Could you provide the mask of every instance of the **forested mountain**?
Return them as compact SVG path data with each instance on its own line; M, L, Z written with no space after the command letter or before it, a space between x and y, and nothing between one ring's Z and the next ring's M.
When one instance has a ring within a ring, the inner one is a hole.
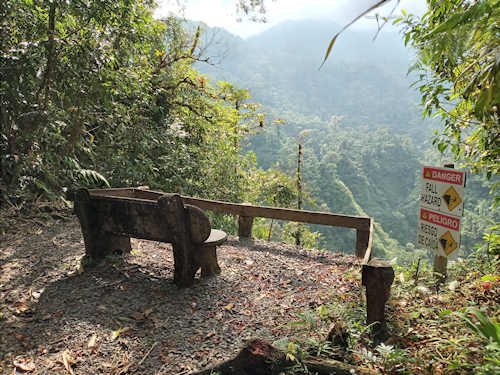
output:
M412 62L412 51L405 48L399 34L384 30L374 41L372 32L346 32L336 43L333 55L321 70L317 69L333 31L340 28L327 22L311 21L287 21L260 34L244 40L221 29L205 29L206 52L216 63L212 65L197 65L198 69L214 80L227 80L249 90L253 101L260 103L267 116L266 126L258 133L248 138L245 148L256 153L259 167L276 168L295 178L298 142L302 147L302 179L311 197L308 208L345 214L374 216L376 223L375 249L381 255L407 258L427 253L414 247L417 223L418 194L420 187L420 171L423 163L440 165L451 160L434 151L429 142L440 122L423 120L418 92L410 86L415 77L406 74ZM462 241L463 248L470 248L481 238L482 233L493 220L498 220L494 212L488 212L488 186L482 178L476 177L470 179L467 191L466 215ZM317 226L312 229L322 232L321 247L351 252L355 234L343 230Z
M430 123L421 121L421 110L417 105L420 100L416 91L407 89L414 79L406 74L411 63L411 53L404 47L399 34L392 32L383 32L373 41L373 32L346 32L337 42L332 57L322 69L318 69L332 32L341 28L331 23L316 21L287 21L245 41L235 37L220 29L209 29L207 39L219 41L212 48L208 47L208 54L222 58L219 64L212 66L198 66L201 71L222 80L232 82L244 88L250 89L255 100L271 108L281 116L292 112L328 120L333 115L342 115L348 126L359 126L405 128L404 134L421 135L421 140L425 140L425 130L429 129Z

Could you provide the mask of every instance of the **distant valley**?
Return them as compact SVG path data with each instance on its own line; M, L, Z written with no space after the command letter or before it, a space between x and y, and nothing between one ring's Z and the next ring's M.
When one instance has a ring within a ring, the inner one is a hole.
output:
M196 67L214 81L228 81L251 92L251 101L261 103L261 109L266 115L266 125L262 131L249 137L245 149L256 153L259 168L278 168L290 176L295 176L298 141L303 145L303 180L315 203L308 208L347 214L374 216L376 223L375 249L379 255L411 259L418 255L426 256L428 252L414 247L416 228L420 170L423 164L440 165L450 160L440 155L431 145L434 130L440 126L438 121L422 120L419 95L416 89L410 87L415 78L407 74L412 58L412 51L406 50L399 34L385 30L373 41L373 33L347 31L338 40L329 59L322 69L318 69L330 39L339 27L331 23L314 21L288 21L245 40L217 28L207 28L204 35L207 44L206 53L215 65L200 64ZM465 227L462 234L464 247L472 247L482 234L478 229L496 214L488 211L488 190L486 182L480 177L470 179L467 195ZM315 227L310 229L322 233L321 247L348 252L352 252L354 233L329 228ZM274 120L280 120L282 125L273 125Z

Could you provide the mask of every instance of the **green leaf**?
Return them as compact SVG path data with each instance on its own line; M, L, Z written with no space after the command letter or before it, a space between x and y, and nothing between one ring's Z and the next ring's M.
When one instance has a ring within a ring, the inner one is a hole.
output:
M337 33L332 39L329 45L327 50L323 61L319 69L321 69L321 68L324 64L328 58L332 49L333 46L337 38L340 34L341 33Z
M383 0L379 1L375 4L367 9L357 16L350 22L346 25L336 34L335 34L330 43L328 47L323 61L319 68L320 69L324 64L329 56L333 46L338 36L350 26L368 13L382 5L391 0Z
M443 317L452 313L452 311L447 309L442 310L439 314L439 318L443 318Z
M444 152L446 149L448 145L445 143L442 142L437 145L439 146L437 146L440 153L444 153Z
M488 274L490 275L483 275L485 276L481 277L481 281L484 282L488 281L493 282L497 282L495 281L500 280L500 276L498 275L494 275Z
M272 346L276 347L276 348L286 352L288 348L289 343L291 342L289 338L284 337L273 342L272 345Z

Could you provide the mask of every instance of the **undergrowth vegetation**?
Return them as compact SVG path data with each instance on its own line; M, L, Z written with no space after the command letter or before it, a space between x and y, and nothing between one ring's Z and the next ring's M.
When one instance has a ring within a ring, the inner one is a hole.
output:
M387 309L387 330L383 339L374 335L371 327L365 325L365 310L361 292L361 281L359 277L353 281L357 287L332 295L328 303L307 311L297 312L297 320L289 322L290 334L274 343L279 348L285 351L290 359L298 363L290 373L311 374L300 360L310 356L343 360L354 365L377 370L384 374L477 374L492 375L500 373L500 314L499 308L500 272L500 258L487 255L481 248L466 259L460 259L451 265L446 283L440 287L434 281L431 267L424 263L401 267L395 266L396 277L392 288L390 301ZM351 280L359 272L341 276Z

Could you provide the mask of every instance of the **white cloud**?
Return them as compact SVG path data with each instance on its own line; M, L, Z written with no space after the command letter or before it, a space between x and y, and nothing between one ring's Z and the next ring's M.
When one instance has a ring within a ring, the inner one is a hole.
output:
M237 23L236 0L159 0L160 6L156 12L157 17L164 16L171 12L185 17L192 20L202 21L211 26L223 27L235 34L245 37L255 34L286 20L309 19L327 19L338 24L345 24L362 11L377 2L377 0L286 0L266 1L266 14L267 24L257 23L247 20ZM401 8L420 15L425 11L425 0L401 0L396 15ZM374 20L362 19L355 24L352 28L375 28L376 24ZM397 1L393 1L375 11L383 15L388 14Z

